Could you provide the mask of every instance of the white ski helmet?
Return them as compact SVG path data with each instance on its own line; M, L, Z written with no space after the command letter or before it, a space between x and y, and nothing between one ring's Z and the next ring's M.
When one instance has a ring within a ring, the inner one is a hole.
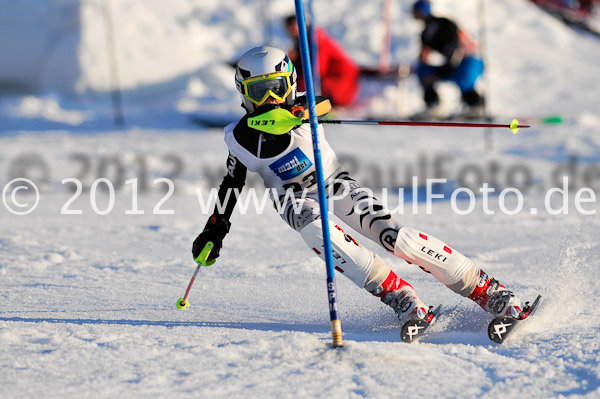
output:
M297 75L295 68L285 52L277 48L269 46L260 46L247 51L239 60L236 66L236 73L235 77L236 87L241 96L244 107L249 114L256 109L256 105L261 104L270 96L280 100L284 100L286 104L292 105L296 99Z

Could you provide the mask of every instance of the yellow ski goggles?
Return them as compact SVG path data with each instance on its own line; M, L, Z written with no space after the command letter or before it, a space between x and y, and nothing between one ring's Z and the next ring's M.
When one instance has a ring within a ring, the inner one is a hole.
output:
M254 103L258 105L262 103L270 96L278 100L284 101L292 90L292 86L289 72L278 72L275 73L259 76L248 79L241 82L243 89L244 96Z

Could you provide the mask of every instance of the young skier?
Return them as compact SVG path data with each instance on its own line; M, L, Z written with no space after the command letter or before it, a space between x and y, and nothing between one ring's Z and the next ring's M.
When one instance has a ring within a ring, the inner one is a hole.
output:
M228 147L227 173L219 189L219 200L227 205L220 214L217 207L209 218L202 232L193 243L192 252L195 260L210 240L214 245L207 261L212 262L219 256L223 240L230 229L229 220L237 201L234 189L241 191L244 184L247 170L258 172L264 180L266 187L275 189L284 221L297 232L312 250L323 258L323 238L320 216L310 127L305 123L282 135L271 135L248 127L248 117L278 107L289 109L294 113L299 105L305 104L305 97L298 97L296 91L296 70L283 50L263 45L245 53L237 63L235 81L247 114L238 122L225 127L225 141ZM519 315L523 308L521 302L503 285L489 276L464 255L435 237L400 224L383 205L348 174L323 136L323 126L319 125L324 176L332 212L345 223L392 254L424 269L453 291L474 301L493 315ZM336 269L355 283L380 299L394 310L402 324L410 320L434 317L410 284L395 274L381 257L359 244L330 220L330 234Z

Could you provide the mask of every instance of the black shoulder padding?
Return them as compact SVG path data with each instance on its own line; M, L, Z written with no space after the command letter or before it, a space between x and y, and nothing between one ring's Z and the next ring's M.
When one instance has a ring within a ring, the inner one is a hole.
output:
M258 158L270 158L278 155L288 148L291 138L290 134L277 135L273 135L259 131L248 126L248 115L246 115L237 124L233 131L234 138L242 147ZM262 141L260 154L258 154L259 141Z
M306 95L304 95L300 97L297 97L294 103L294 105L296 105L303 106L305 109L307 106L307 100ZM315 96L316 104L318 104L326 100L328 100L326 97L322 96Z

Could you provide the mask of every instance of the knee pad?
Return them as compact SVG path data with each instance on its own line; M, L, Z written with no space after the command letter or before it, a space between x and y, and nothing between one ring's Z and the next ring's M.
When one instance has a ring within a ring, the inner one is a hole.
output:
M399 230L395 245L394 254L399 257L411 263L418 265L427 272L431 273L434 277L454 291L464 296L470 295L477 283L479 270L470 259L440 240L432 236L407 227L404 227Z
M329 221L329 225L332 248L332 252L335 269L342 273L360 287L363 288L371 271L374 260L374 254L366 248L361 246L349 235L331 221ZM316 253L324 260L323 235L320 218L306 225L300 232L301 236L311 249Z

